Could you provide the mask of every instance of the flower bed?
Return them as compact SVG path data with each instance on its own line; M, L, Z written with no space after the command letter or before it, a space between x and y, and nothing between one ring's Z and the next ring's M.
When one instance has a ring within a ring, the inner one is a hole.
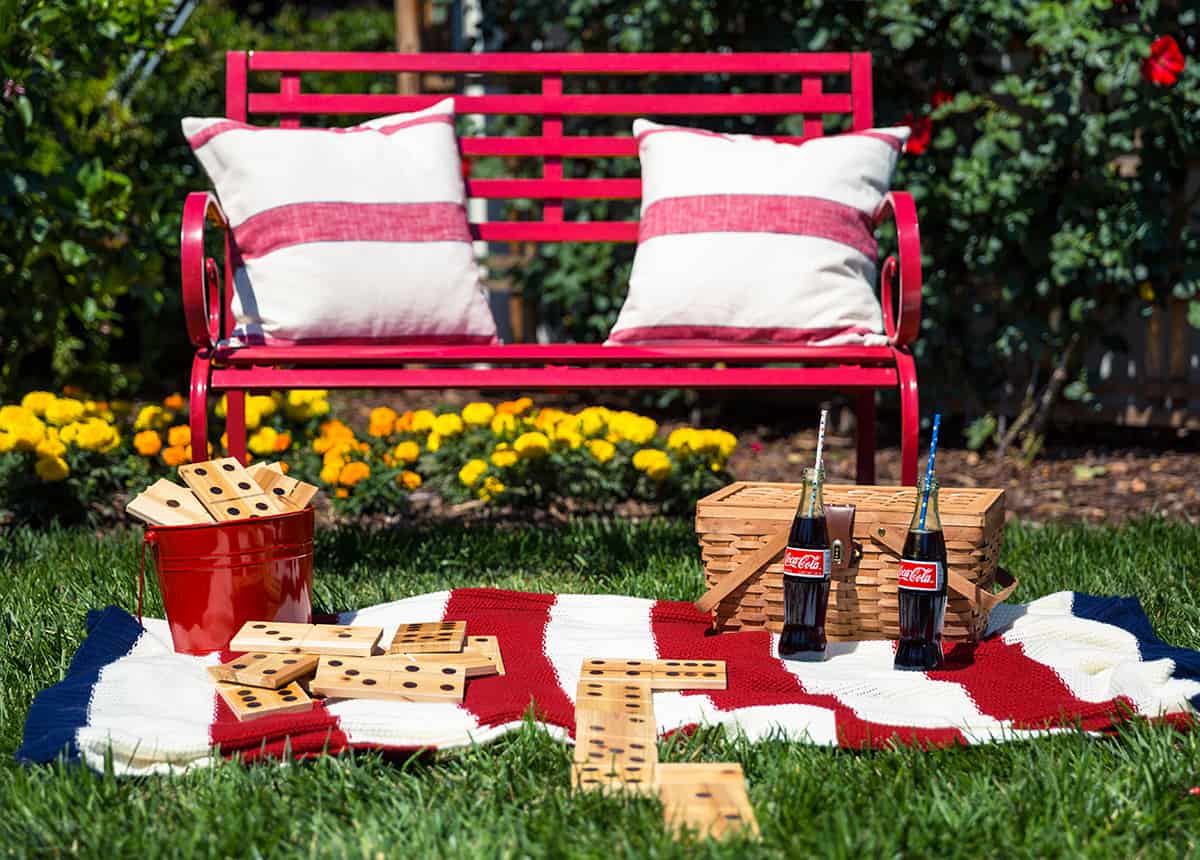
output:
M435 493L451 504L475 499L489 507L560 507L604 509L631 499L657 503L665 513L685 511L698 498L731 480L724 467L738 440L727 430L680 428L665 436L653 418L594 405L575 413L537 406L527 397L495 404L476 401L459 412L420 410L398 413L385 405L372 409L365 432L358 432L333 413L324 390L297 390L247 397L248 459L282 460L293 475L322 486L336 511L345 515L406 511L412 492ZM89 400L69 391L61 395L41 391L28 393L20 403L0 406L0 512L17 519L99 517L119 513L111 506L118 495L136 492L159 477L173 477L174 469L194 456L184 398L176 393L161 403L141 404ZM210 456L226 450L225 436L207 446ZM224 399L215 414L225 415Z

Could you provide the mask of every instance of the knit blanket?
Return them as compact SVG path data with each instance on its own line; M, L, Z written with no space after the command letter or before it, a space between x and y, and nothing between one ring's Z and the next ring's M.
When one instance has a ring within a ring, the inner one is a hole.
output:
M520 727L529 713L554 736L566 740L573 735L573 699L584 658L701 658L727 661L728 690L655 693L654 710L660 733L719 723L752 739L785 737L799 742L862 749L903 743L931 747L1011 741L1057 731L1105 732L1136 715L1189 723L1200 703L1200 653L1167 645L1157 638L1137 600L1060 592L1023 605L1002 605L993 612L988 637L977 644L948 646L945 669L925 674L893 671L894 642L831 643L826 663L790 663L774 657L776 637L764 632L711 635L708 618L689 604L606 595L550 595L483 589L461 589L413 597L340 615L338 621L383 626L388 640L399 623L464 619L469 634L498 636L507 674L471 680L463 704L343 700L318 702L312 711L239 723L219 697L205 668L233 655L187 656L173 652L165 621L138 621L116 606L90 613L89 631L62 681L38 694L30 709L19 759L43 763L65 753L101 770L109 753L116 772L128 775L175 772L224 756L250 759L335 753L354 747L412 750L486 743Z

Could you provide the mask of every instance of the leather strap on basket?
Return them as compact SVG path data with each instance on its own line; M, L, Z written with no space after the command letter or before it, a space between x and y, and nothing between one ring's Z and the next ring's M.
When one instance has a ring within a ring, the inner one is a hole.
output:
M994 593L980 587L964 576L950 569L946 571L947 587L966 599L973 605L977 605L989 612L994 606L1008 598L1020 583L1006 569L997 567L996 580L1002 587L1000 591ZM878 524L872 524L869 535L873 541L898 558L901 556L908 528Z

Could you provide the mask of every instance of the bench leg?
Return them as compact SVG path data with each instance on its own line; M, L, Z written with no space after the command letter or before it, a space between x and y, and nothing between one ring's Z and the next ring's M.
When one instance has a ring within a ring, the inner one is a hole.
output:
M895 354L897 367L901 405L901 483L905 486L915 486L917 482L917 470L919 435L919 402L916 369L912 355L906 350L896 350Z
M227 403L226 427L228 450L229 454L241 463L245 463L247 450L246 445L245 399L246 395L245 390L237 389L226 391Z
M856 474L856 482L861 485L871 485L875 483L876 421L875 390L860 391L857 396L856 413L857 435Z
M202 351L194 355L191 376L189 399L189 423L194 461L201 461L207 458L206 442L208 429L207 420L207 401L211 363L206 352Z

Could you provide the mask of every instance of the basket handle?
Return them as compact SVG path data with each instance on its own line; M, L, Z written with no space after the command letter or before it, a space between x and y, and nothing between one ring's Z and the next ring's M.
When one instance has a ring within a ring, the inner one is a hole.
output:
M143 605L145 585L145 566L147 546L152 545L156 546L156 536L153 530L147 530L144 534L141 549L138 580L137 605L137 616L139 624L142 624L143 614Z
M1006 569L998 567L996 574L997 581L1003 586L999 592L992 593L978 586L963 575L947 568L946 575L948 588L966 599L973 605L977 605L990 612L994 606L1008 598L1019 585L1019 581ZM872 540L898 557L902 554L904 541L907 531L875 523L871 526L870 535Z
M767 565L786 548L789 532L786 526L779 532L770 536L762 546L747 556L729 573L697 600L694 605L702 612L709 613L726 597L753 575Z

